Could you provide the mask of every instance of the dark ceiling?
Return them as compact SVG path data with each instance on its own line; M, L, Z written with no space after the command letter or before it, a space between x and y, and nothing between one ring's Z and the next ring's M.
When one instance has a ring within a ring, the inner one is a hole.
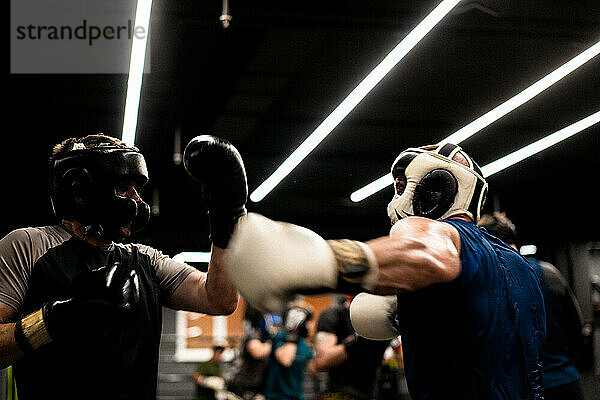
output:
M150 52L151 73L144 78L136 143L146 156L152 178L144 194L149 203L159 199L160 212L137 238L172 254L186 250L208 250L206 213L197 187L173 159L178 134L182 147L197 134L214 134L230 140L245 158L250 190L254 190L404 36L435 7L438 1L254 1L230 0L231 27L224 29L219 20L222 4L219 0L154 0L151 23ZM388 233L386 206L392 194L391 187L357 204L348 200L351 192L387 172L397 153L407 147L435 143L494 107L600 40L600 5L599 1L495 1L463 2L397 65L316 150L261 203L250 203L248 208L273 218L306 225L326 237L348 237L363 240ZM46 184L47 157L53 144L65 138L99 132L120 136L128 77L118 74L24 75L4 73L8 84L5 137L3 169L6 178L2 235L19 226L52 223ZM518 226L523 239L547 251L563 243L600 240L597 172L600 168L600 125L596 126L490 178L490 193L486 210L505 210ZM542 94L461 144L482 165L600 110L600 55Z

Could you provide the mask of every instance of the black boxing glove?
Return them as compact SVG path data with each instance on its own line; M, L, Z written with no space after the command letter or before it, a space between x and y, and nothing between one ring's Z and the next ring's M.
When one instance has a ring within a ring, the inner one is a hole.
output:
M202 135L194 138L189 142L184 151L183 160L185 168L189 175L201 184L202 192L207 205L210 229L210 238L213 244L221 248L226 248L238 220L242 216L246 214L246 205L248 193L246 173L241 156L236 148L224 139L208 135Z
M118 262L109 267L104 266L94 270L85 272L74 278L67 291L68 297L64 299L46 303L38 310L26 316L17 322L15 328L15 339L20 348L26 353L39 348L53 341L66 340L107 327L121 329L127 328L132 321L132 317L139 305L139 280L135 271L124 267Z
M305 338L308 336L308 330L306 324L312 317L312 312L302 307L292 307L286 311L283 324L286 336L285 338L286 342L290 342L297 343L300 337Z

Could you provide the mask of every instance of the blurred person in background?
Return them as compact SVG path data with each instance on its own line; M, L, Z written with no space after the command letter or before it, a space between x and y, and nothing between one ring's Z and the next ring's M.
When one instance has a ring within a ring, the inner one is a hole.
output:
M340 296L338 303L322 311L318 319L317 330L315 337L315 348L316 352L315 367L319 372L327 372L327 379L326 388L322 396L322 400L351 399L371 399L375 396L376 382L376 377L381 367L384 353L389 344L390 340L378 341L366 339L357 335L350 321L349 306L354 296Z
M224 389L225 385L222 376L222 357L225 347L221 345L215 345L212 349L212 355L209 360L198 363L196 371L194 375L194 380L196 385L197 400L215 400L217 397L216 393Z
M227 387L229 391L246 400L255 400L264 399L264 392L265 378L268 360L272 348L271 337L278 333L281 323L281 317L277 314L264 314L247 304L245 312L243 327L244 330L240 345L239 351L234 362L233 373L227 383Z
M567 281L556 267L549 263L532 257L526 257L528 261L535 271L542 289L546 314L546 324L547 334L543 349L543 380L545 400L584 400L579 374L574 363L574 354L583 341L583 337L590 334L589 325L585 325L579 304ZM518 250L518 238L515 224L502 212L494 212L482 216L477 225L514 248Z
M268 400L304 400L304 385L305 372L314 372L313 357L313 352L306 340L314 324L313 318L314 310L312 306L302 299L289 302L283 314L283 324L281 329L272 339L272 348L267 369L265 388L265 395Z

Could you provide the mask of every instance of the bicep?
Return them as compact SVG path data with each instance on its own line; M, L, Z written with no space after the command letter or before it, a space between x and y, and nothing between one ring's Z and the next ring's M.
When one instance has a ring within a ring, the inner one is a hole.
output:
M206 290L206 273L196 270L188 275L172 294L169 300L169 306L175 309L189 311L208 313L208 308L210 304L208 300L208 296Z
M14 309L19 309L24 300L28 286L28 282L34 260L34 255L32 239L26 229L19 229L10 233L0 240L0 297L2 302Z
M379 265L379 276L378 283L375 293L380 294L396 294L414 291L434 284L450 282L458 277L461 271L460 252L460 237L457 230L448 224L423 218L413 217L400 221L394 225L389 236L367 242L375 255Z
M148 246L142 245L138 245L140 252L145 254L149 257L156 272L156 276L162 297L168 306L175 309L202 313L214 315L220 314L224 314L223 309L219 307L220 303L220 298L211 298L207 285L208 279L208 273L200 271L190 265L176 261L157 250ZM209 271L214 263L214 253L209 264Z

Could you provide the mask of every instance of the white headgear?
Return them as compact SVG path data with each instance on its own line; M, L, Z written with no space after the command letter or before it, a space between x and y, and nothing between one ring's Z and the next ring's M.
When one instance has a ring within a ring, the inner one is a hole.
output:
M488 186L478 165L459 146L452 144L445 144L433 150L426 150L422 148L410 148L400 153L392 165L391 171L394 178L404 174L407 181L406 187L400 195L396 194L388 206L387 211L393 225L400 219L410 216L420 216L432 219L441 219L460 214L467 214L475 223L479 219L486 195ZM452 160L458 152L469 162L468 166Z

